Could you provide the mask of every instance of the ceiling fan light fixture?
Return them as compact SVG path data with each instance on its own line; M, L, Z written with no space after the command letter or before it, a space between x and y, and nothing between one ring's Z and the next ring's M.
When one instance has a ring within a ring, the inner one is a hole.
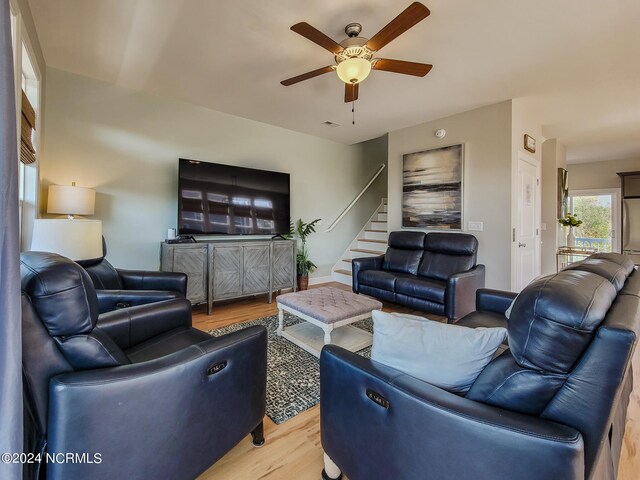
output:
M344 83L351 84L356 84L366 79L370 72L371 72L372 66L370 61L363 58L353 57L354 58L349 58L339 63L336 69L337 75Z
M344 103L352 103L358 99L359 83L366 79L372 69L413 76L423 77L431 71L432 65L428 64L381 58L372 58L380 49L429 16L430 12L428 8L418 1L414 1L370 39L360 36L363 27L358 23L350 23L344 29L348 37L339 43L306 22L300 22L292 26L291 30L330 52L334 55L335 63L279 82L285 86L290 86L335 70L341 81L345 83L344 92Z

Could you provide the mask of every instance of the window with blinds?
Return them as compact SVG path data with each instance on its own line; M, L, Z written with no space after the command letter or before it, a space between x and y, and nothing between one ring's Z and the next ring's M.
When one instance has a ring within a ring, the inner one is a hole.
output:
M20 159L23 164L33 164L36 160L36 152L33 144L34 140L36 120L35 112L23 90L22 92L22 102L21 133Z

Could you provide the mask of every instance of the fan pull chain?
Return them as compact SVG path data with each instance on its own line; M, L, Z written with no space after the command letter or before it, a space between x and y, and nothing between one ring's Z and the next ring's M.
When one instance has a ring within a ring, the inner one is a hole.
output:
M355 125L355 100L353 100L352 103L352 125Z

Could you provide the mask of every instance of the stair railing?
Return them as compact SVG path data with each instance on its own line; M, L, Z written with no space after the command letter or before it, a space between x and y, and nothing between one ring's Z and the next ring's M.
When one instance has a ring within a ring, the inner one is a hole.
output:
M335 227L351 209L357 202L366 191L373 183L387 166L382 163L377 171L366 185L360 192L352 201L333 222L325 232L329 232L335 228Z

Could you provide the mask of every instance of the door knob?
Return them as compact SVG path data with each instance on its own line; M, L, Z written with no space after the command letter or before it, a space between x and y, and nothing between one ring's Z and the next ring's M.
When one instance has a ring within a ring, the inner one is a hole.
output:
M526 247L526 243L519 242L518 245L519 248L523 248Z

